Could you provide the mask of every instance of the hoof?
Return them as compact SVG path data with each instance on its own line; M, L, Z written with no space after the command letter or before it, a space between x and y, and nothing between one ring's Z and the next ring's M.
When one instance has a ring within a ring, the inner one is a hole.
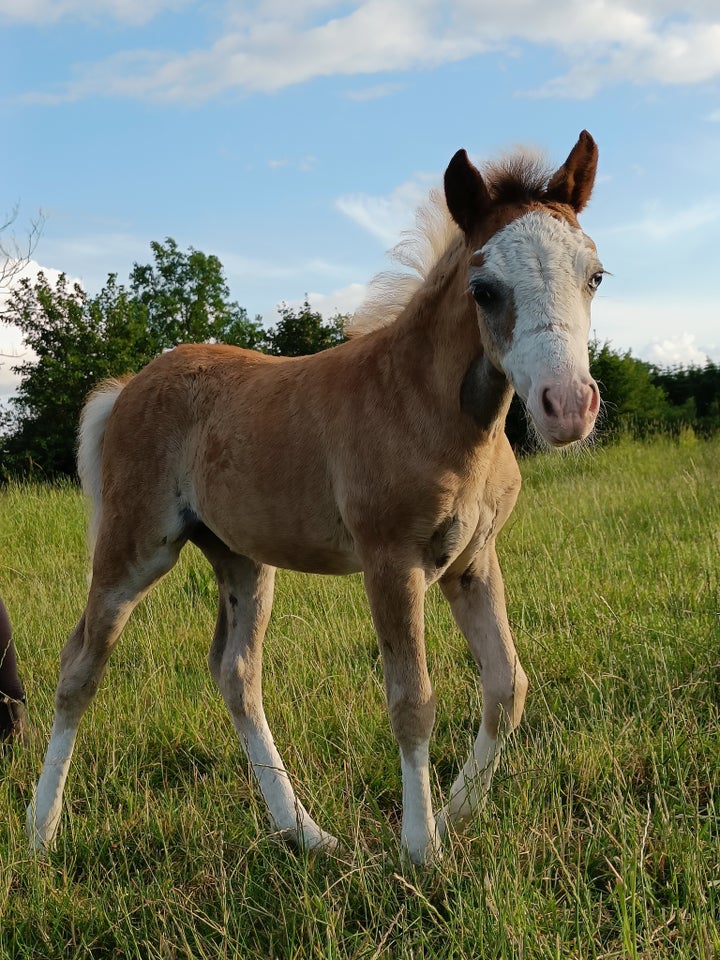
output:
M437 829L426 842L411 845L404 837L401 848L401 858L403 863L423 867L431 867L440 863L444 856L440 836Z
M26 832L30 845L31 850L38 854L43 854L48 852L52 844L52 839L46 838L38 828L35 821L34 810L28 806L26 821Z
M339 839L314 825L302 828L298 827L277 830L273 836L278 840L288 844L298 850L308 853L333 853L339 846Z
M53 820L49 817L44 824L38 822L37 812L35 800L27 806L26 817L26 833L30 844L31 850L38 854L47 853L52 849L59 824L59 815Z

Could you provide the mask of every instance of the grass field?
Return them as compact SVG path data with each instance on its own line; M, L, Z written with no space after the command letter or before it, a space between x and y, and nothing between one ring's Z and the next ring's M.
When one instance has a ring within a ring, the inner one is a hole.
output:
M266 646L265 688L269 720L301 796L318 821L343 838L340 857L303 857L269 841L264 811L205 663L215 612L215 586L201 556L189 547L177 568L138 608L114 655L106 681L83 723L68 784L66 810L55 852L41 859L29 854L23 820L49 732L59 650L83 607L86 569L83 503L73 488L15 487L0 489L0 589L13 618L34 729L30 749L0 756L0 958L29 958L424 958L628 958L709 960L720 955L720 443L686 439L624 444L571 457L542 456L523 462L524 491L498 546L518 650L532 682L527 710L471 836L455 842L433 871L402 867L397 841L401 791L398 757L384 710L380 663L360 580L279 574L275 608ZM462 641L437 590L429 593L427 609L429 659L439 705L432 754L438 802L470 747L479 716L479 685Z

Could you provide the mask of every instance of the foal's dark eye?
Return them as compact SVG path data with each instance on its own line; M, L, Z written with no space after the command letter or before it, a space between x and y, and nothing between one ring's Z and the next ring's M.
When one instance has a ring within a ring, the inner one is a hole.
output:
M499 298L498 289L494 286L485 282L480 281L474 283L470 286L470 290L476 302L482 307L489 307L496 303Z
M590 277L589 284L591 289L595 290L599 287L602 282L603 278L603 271L599 271L594 274Z

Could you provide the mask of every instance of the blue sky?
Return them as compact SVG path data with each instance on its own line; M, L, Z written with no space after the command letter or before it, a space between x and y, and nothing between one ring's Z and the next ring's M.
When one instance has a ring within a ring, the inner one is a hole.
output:
M149 243L169 237L222 259L233 298L271 325L279 302L299 303L305 295L326 315L355 308L370 277L388 265L385 252L413 222L413 212L460 146L480 162L521 143L541 147L558 166L586 127L600 147L599 178L581 225L595 239L608 276L596 300L592 326L599 339L658 363L720 361L720 9L716 0L584 0L578 3L555 0L261 0L211 3L188 0L0 0L0 117L3 133L0 215L20 208L13 228L20 242L40 209L47 219L33 258L46 272L63 271L97 293L111 271L125 281L134 262L151 261ZM21 351L18 335L0 325L0 353ZM0 393L11 389L10 361L0 359Z

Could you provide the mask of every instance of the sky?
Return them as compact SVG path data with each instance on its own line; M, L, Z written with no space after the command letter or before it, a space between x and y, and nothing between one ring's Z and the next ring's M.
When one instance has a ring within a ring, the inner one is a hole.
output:
M202 0L0 0L0 117L4 141L0 163L0 218L16 217L1 239L22 246L35 220L44 219L32 266L54 279L60 270L96 294L112 272L125 282L134 263L151 263L150 241L167 239L220 257L233 299L271 326L279 304L309 302L326 316L355 309L371 276L390 265L386 256L457 149L464 146L477 164L521 145L540 147L555 166L563 162L583 128L599 143L600 163L593 199L580 218L609 272L593 304L593 336L659 365L720 362L720 6L716 0L359 0ZM23 355L19 333L0 324L0 354ZM0 357L0 400L13 390L12 358Z

